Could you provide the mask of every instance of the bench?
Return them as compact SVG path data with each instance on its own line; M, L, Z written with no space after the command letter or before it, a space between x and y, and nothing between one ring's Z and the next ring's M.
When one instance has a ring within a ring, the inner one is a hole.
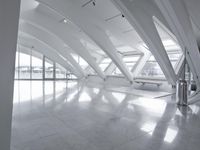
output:
M149 84L153 84L158 86L158 87L163 84L161 81L153 80L137 79L135 79L134 82L138 83L142 83L142 85Z

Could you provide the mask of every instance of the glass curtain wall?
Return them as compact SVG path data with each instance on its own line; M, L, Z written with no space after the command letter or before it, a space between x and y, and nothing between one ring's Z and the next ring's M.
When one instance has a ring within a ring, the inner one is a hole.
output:
M29 79L31 78L30 73L31 75L30 71L31 73L31 64L30 66L31 62L31 55L23 53L19 53L19 67L18 65L19 73L19 79ZM30 51L29 52L30 54Z
M32 70L32 79L43 79L43 55L35 51L32 51L32 60L31 58L32 64L31 62L32 68L31 66Z
M55 74L56 72L56 78L59 79L65 79L68 73L67 72L65 68L60 65L61 64L56 63L56 69Z
M45 79L53 79L54 77L54 65L53 61L52 61L46 57L45 58Z
M52 61L46 57L42 55L42 54L32 50L28 50L25 52L21 52L17 51L16 53L15 64L15 79L24 79L28 80L40 79L42 80L44 76L44 80L45 79L76 79L76 77L69 72L61 65ZM44 64L44 68L43 66Z

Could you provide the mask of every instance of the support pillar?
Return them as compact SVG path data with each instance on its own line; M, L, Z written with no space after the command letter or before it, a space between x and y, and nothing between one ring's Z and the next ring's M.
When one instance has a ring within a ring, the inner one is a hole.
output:
M14 78L15 66L15 58L17 42L18 27L20 8L20 0L3 0L1 1L0 10L0 61L0 95L1 95L0 102L0 140L0 149L3 150L10 150L11 128L12 117L13 97Z

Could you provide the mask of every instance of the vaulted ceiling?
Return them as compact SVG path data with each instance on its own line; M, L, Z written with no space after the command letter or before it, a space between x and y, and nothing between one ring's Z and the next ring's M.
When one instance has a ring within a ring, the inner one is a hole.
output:
M108 73L100 67L101 60L108 58L112 60L113 66L117 68L127 80L132 82L144 66L152 54L162 70L168 82L174 85L178 77L177 71L180 67L173 68L169 53L173 51L178 53L184 51L186 48L189 53L187 60L196 79L199 83L200 68L199 70L200 61L193 61L200 58L198 47L200 44L200 11L198 7L200 4L199 0L182 1L184 0L55 0L21 0L21 9L18 44L28 47L34 46L36 50L60 63L80 78L88 74L87 70L83 69L74 59L73 54L76 54L86 61L99 77L105 80ZM141 57L133 71L129 69L123 57L128 56L133 56L140 55Z

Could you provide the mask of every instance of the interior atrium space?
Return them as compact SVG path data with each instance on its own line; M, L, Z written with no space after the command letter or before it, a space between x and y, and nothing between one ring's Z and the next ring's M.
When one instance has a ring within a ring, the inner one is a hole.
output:
M1 0L0 11L0 111L0 150L200 150L200 8L200 0Z

